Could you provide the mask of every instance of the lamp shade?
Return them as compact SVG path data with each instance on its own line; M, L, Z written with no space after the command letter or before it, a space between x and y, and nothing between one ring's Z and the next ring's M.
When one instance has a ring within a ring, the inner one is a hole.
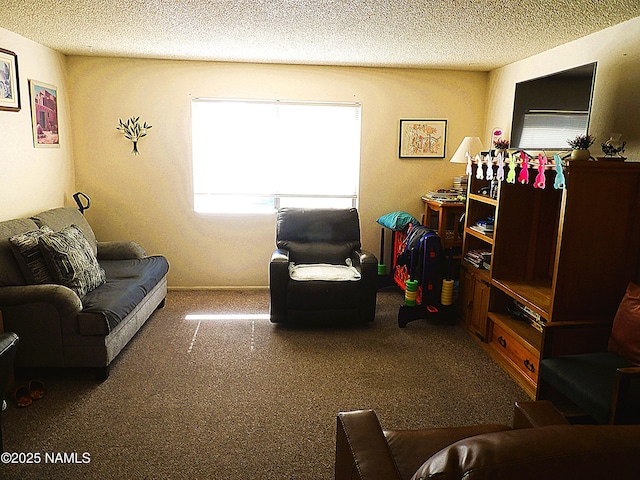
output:
M459 146L454 154L451 158L450 162L455 163L467 163L467 152L473 158L477 154L482 152L483 148L481 141L478 137L465 137Z

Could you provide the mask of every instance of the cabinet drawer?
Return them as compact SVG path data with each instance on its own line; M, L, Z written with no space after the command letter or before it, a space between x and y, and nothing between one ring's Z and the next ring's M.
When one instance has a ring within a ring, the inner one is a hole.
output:
M529 350L513 336L499 325L494 323L493 325L490 344L497 351L508 359L524 374L537 384L538 375L539 355L536 355Z

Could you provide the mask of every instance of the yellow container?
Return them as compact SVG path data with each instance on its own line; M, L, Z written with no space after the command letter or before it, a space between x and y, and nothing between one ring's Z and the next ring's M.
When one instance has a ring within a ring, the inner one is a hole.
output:
M453 294L454 280L447 280L443 280L441 295L441 305L451 305L453 302Z

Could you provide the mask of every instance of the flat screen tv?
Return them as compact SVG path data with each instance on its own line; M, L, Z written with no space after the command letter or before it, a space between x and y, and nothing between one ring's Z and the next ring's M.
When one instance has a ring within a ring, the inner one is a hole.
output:
M516 83L510 149L531 150L566 150L571 149L566 141L580 135L586 135L588 131L597 63L595 62L546 76Z

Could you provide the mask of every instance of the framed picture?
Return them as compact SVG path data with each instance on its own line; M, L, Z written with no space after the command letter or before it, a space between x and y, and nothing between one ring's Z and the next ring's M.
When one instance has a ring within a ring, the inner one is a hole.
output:
M0 110L11 111L19 111L21 108L19 87L18 64L17 55L13 52L0 48Z
M399 158L444 158L445 154L447 120L424 120L400 119L399 146Z
M34 147L59 147L58 120L57 95L57 87L33 80L29 80L30 89L31 109L33 133Z

